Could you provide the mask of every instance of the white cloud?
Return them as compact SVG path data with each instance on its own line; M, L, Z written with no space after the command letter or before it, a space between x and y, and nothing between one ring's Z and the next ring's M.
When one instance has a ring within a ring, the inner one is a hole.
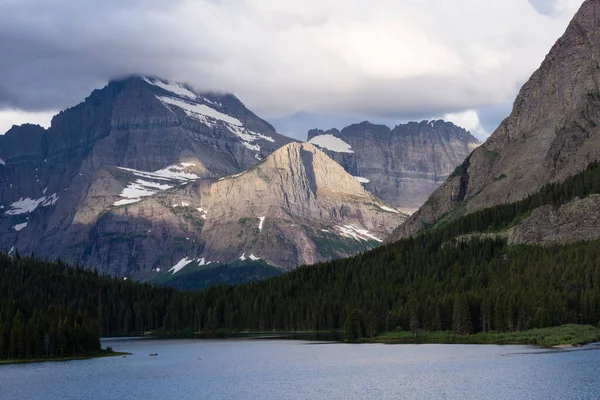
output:
M4 134L14 125L20 125L26 123L37 124L47 128L50 126L51 119L57 112L27 112L20 110L0 110L0 135Z
M471 132L474 136L483 141L489 137L489 134L481 124L477 110L467 110L462 112L456 113L450 113L445 115L443 119L451 122L458 126L462 127Z
M512 101L519 87L539 65L554 42L563 32L582 0L554 0L553 6L542 9L542 0L404 0L309 0L289 2L279 0L169 1L127 1L30 0L0 3L0 74L4 77L0 89L0 105L25 109L61 109L79 102L102 82L120 74L143 73L188 82L200 89L233 91L254 111L265 117L282 117L298 112L329 114L366 115L400 119L409 116L440 115L502 104Z

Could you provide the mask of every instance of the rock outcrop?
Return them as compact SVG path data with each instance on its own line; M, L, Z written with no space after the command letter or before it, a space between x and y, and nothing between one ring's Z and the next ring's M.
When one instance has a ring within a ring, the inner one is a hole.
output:
M445 181L453 170L481 143L466 130L451 123L438 120L434 121L413 122L396 126L393 130L383 125L377 125L366 122L349 126L340 131L334 129L329 131L313 130L308 133L309 142L318 146L341 165L348 172L362 182L369 191L397 208L410 213L416 211L435 190Z
M513 244L547 244L558 243L562 244L594 240L600 238L600 195L593 195L583 199L576 199L562 206L557 209L551 205L540 207L532 212L531 216L511 230L508 241Z
M512 112L484 144L475 150L468 158L407 222L397 229L388 240L392 241L416 234L445 216L452 218L491 206L517 201L536 191L545 184L563 180L586 168L590 162L600 159L600 3L596 0L586 0L569 25L565 33L555 44L539 68L522 88L514 104Z

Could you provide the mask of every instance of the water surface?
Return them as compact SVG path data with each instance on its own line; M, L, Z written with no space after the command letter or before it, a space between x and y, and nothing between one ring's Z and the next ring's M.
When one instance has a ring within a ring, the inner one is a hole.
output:
M571 350L548 350L525 346L427 345L356 345L283 340L231 340L112 340L102 342L118 351L126 351L134 354L125 358L115 357L90 360L4 366L0 367L0 399L121 399L125 400L152 399L381 399L600 399L600 346L592 346ZM158 353L158 357L149 357L150 353Z

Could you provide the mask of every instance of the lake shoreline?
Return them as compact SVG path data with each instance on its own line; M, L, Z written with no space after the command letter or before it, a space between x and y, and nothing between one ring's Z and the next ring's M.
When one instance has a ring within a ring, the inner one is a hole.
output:
M260 340L266 339L283 340L329 341L333 343L382 344L394 345L399 344L462 344L485 345L533 345L546 348L565 349L572 348L600 341L600 329L589 325L577 325L571 324L548 328L534 329L512 332L483 332L467 335L460 335L450 331L419 331L416 338L413 333L406 331L395 331L383 333L371 338L360 338L354 341L346 341L343 337L343 332L337 331L256 331L234 332L183 332L175 333L153 332L149 335L129 337L133 339L154 339L158 340L189 339L207 340L220 339L237 339ZM104 339L119 339L110 337Z
M102 358L110 357L127 356L133 354L126 352L116 352L118 351L107 352L106 350L102 350L102 352L94 354L77 356L64 357L60 358L58 357L35 359L20 359L0 360L0 366L21 364L45 363L50 362L62 362L71 361L86 360Z
M555 327L512 332L484 332L467 335L457 334L451 331L437 332L424 331L418 332L416 336L410 331L387 332L373 338L359 339L359 342L370 343L391 344L463 344L486 345L530 345L558 349L565 349L577 347L596 342L600 342L600 329L589 325L574 325L570 324Z

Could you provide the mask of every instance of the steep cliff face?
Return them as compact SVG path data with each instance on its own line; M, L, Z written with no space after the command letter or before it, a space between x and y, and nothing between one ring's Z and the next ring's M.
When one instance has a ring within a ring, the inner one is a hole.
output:
M134 76L109 83L105 88L95 91L82 103L55 116L49 129L28 125L13 128L0 138L0 249L14 248L48 258L61 257L67 261L101 260L87 255L94 253L87 242L93 241L95 225L111 209L124 202L129 205L142 200L151 192L162 191L196 179L222 176L242 171L254 165L278 148L293 140L277 134L273 128L250 111L235 97L227 94L197 93L187 86L157 79ZM112 167L121 167L121 173L108 173ZM177 173L190 179L176 179ZM169 239L164 238L158 245L167 243ZM146 258L147 265L155 264Z
M287 269L296 266L354 254L377 246L406 216L375 197L364 189L359 182L335 162L313 145L293 143L278 150L260 164L241 174L219 180L212 185L210 206L201 237L206 244L202 258L226 263L241 258L259 258L272 265Z
M564 34L556 43L539 68L522 88L516 100L511 114L481 147L477 148L469 157L427 201L424 206L391 236L390 241L415 234L438 221L441 217L452 218L494 205L517 201L536 191L546 183L560 181L586 168L589 163L600 158L600 38L600 3L595 0L586 0Z
M449 175L468 155L480 142L468 132L450 123L439 120L433 121L414 122L397 126L393 130L383 125L377 125L366 122L349 126L340 131L334 129L326 132L319 130L311 130L308 135L309 142L319 147L360 181L372 193L398 208L408 212L413 212L420 207L431 194L447 179Z
M32 125L15 127L0 139L0 248L31 252L41 257L79 263L113 275L150 279L162 274L174 274L190 264L203 268L243 261L264 263L284 269L341 256L351 255L378 245L406 217L366 191L356 179L314 146L296 143L276 133L270 125L249 111L232 95L198 94L186 86L153 78L130 77L93 92L83 103L57 115L48 130Z

